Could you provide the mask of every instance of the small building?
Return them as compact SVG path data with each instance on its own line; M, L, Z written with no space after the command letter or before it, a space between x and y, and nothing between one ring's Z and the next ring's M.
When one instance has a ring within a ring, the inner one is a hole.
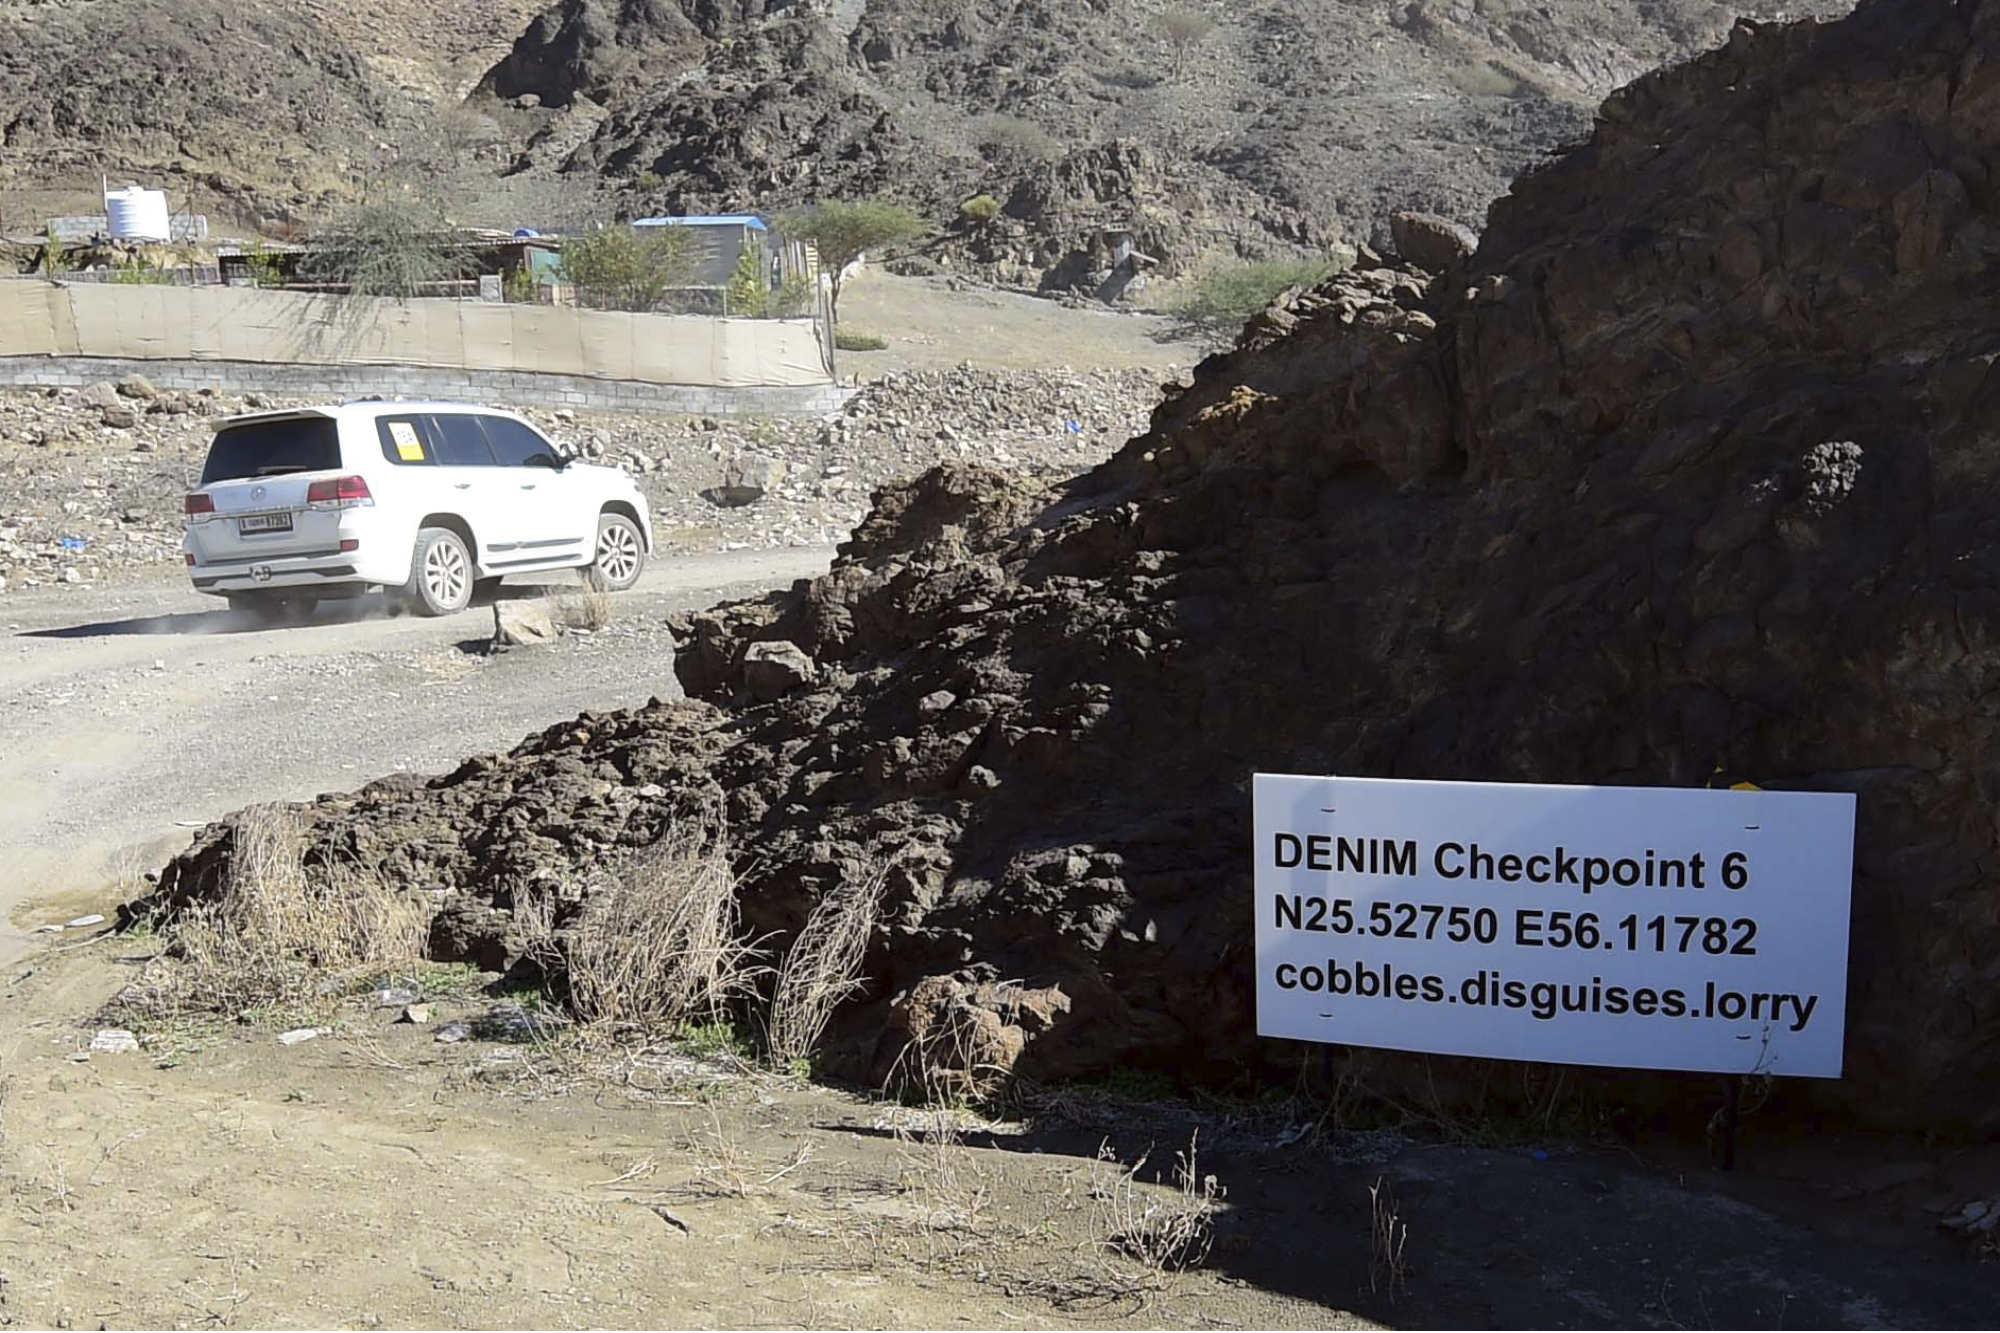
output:
M693 248L695 267L691 282L694 287L723 289L727 286L747 248L762 256L768 254L770 247L770 228L763 218L751 214L639 218L630 225L636 227L676 226L691 229L696 238Z
M753 214L641 218L629 224L636 228L670 226L689 228L696 238L693 248L694 268L682 303L725 315L733 313L728 308L727 291L745 252L754 254L773 292L796 280L818 281L818 255L811 245L779 237L764 218Z

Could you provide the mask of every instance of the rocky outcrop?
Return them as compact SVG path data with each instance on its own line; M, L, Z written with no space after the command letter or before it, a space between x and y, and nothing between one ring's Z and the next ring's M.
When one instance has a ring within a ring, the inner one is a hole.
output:
M1407 211L1400 211L1391 215L1390 226L1393 245L1398 256L1415 266L1433 273L1448 272L1477 248L1477 235L1468 228L1435 214Z
M504 98L532 95L544 106L560 109L581 96L602 102L616 90L641 82L668 79L702 60L713 41L737 27L763 19L767 11L786 9L788 0L558 0L536 18L514 44L508 55L488 72L480 88Z
M580 720L428 784L402 778L319 806L320 839L450 894L448 948L505 960L511 892L645 845L677 807L718 799L758 868L743 905L752 930L788 932L860 863L890 866L867 998L842 1013L830 1066L876 1077L934 1032L1035 1079L1149 1065L1201 1080L1298 1058L1252 1036L1247 777L1256 770L1547 782L1700 785L1719 779L1860 795L1846 1077L1786 1092L1788 1102L1903 1126L1995 1128L2000 1055L2000 889L1994 882L2000 732L1985 702L2000 680L1999 333L1985 296L2000 280L1993 169L2000 151L2000 4L1877 0L1836 26L1742 27L1716 55L1646 78L1607 102L1590 142L1516 183L1470 258L1439 278L1388 268L1349 273L1255 322L1109 464L1054 490L961 465L884 492L830 574L783 596L690 617L677 670L691 695L730 699L751 645L785 640L814 661L819 679L759 706L685 704ZM197 892L229 849L217 828L163 877L168 897ZM1635 1077L1593 1083L1606 1096L1671 1099L1686 1081ZM1433 1061L1430 1087L1448 1100L1462 1066ZM1042 998L1016 1013L1003 982Z

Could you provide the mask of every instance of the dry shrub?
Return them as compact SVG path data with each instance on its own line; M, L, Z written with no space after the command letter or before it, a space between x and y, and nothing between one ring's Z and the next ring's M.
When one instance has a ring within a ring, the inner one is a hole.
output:
M767 1193L805 1166L813 1158L813 1143L803 1141L784 1164L775 1167L754 1157L724 1118L721 1107L711 1100L706 1106L706 1126L698 1126L689 1133L685 1147L686 1159L691 1167L691 1180L682 1192L698 1197L721 1198L744 1198Z
M859 880L847 880L818 903L784 957L777 974L768 1021L767 1042L770 1058L782 1067L812 1057L835 1010L862 987L861 968L879 914L891 862L883 862Z
M248 809L236 818L234 850L217 894L191 907L163 925L164 967L149 968L134 997L154 1008L192 1009L226 1013L336 994L340 987L327 984L327 975L415 964L423 956L424 924L421 914L372 869L351 862L306 866L305 823L297 810L268 804Z
M752 990L759 973L757 948L742 937L734 873L725 834L699 821L677 822L646 856L588 898L564 945L572 1011L584 1022L672 1028L725 1018L732 1003Z
M600 590L585 588L553 595L545 601L545 608L552 621L561 628L597 631L606 627L613 619L613 606L611 594Z
M1407 1225L1401 1221L1398 1206L1392 1192L1379 1180L1369 1187L1371 1211L1370 1291L1379 1292L1385 1287L1392 1302L1399 1291L1407 1285L1404 1249L1407 1238Z
M919 1054L914 1073L922 1092L921 1109L898 1110L890 1124L902 1161L897 1184L919 1202L917 1234L926 1263L956 1269L970 1257L983 1255L990 1245L987 1220L996 1184L978 1158L965 1145L959 1104L954 1099L950 1074L938 1078Z
M1099 1148L1100 1172L1107 1163L1115 1172L1112 1179L1094 1178L1092 1192L1097 1210L1097 1230L1103 1245L1160 1273L1178 1273L1205 1263L1213 1243L1214 1215L1226 1193L1213 1174L1202 1175L1198 1168L1198 1130L1185 1153L1176 1153L1173 1194L1144 1189L1136 1179L1149 1158L1145 1154L1129 1167L1119 1167L1108 1143Z

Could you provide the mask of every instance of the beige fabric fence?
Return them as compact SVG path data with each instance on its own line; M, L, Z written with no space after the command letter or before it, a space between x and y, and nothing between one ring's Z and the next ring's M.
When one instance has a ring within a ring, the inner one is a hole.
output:
M223 287L192 288L0 280L0 354L358 365L384 364L527 373L551 373L664 384L719 386L806 386L832 383L818 322L632 314L425 298L402 302Z

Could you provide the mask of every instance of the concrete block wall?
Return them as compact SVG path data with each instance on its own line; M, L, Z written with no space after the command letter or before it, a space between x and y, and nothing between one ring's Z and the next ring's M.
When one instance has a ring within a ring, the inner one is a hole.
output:
M117 360L104 358L17 356L0 358L0 385L19 387L78 387L131 374L141 374L161 389L241 394L250 392L332 402L371 396L477 402L496 405L729 418L821 416L838 411L854 390L835 385L791 386L733 386L669 385L550 374L454 370L399 366L348 366L181 360Z

